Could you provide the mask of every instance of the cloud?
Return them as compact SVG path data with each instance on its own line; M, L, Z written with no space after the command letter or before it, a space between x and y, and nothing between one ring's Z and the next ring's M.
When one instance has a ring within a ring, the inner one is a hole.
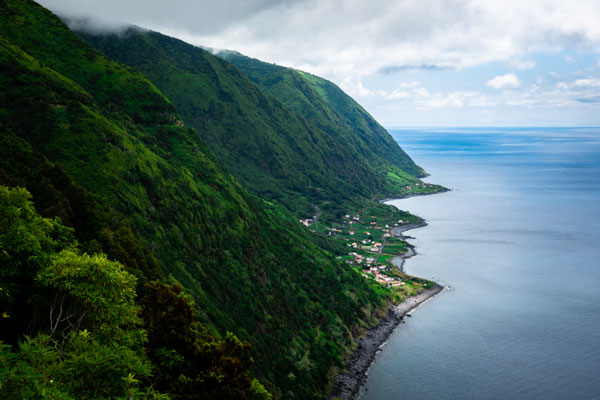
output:
M596 54L600 48L600 2L593 0L577 0L569 2L556 0L435 0L380 2L376 4L359 0L267 0L225 1L179 0L175 3L156 0L41 0L42 4L64 16L94 16L106 21L125 21L176 36L195 44L218 48L230 48L260 59L307 70L340 81L351 75L360 77L379 72L389 73L410 69L461 69L494 61L521 63L523 67L530 67L529 55L538 52L554 52L569 46L592 49Z
M577 79L574 83L575 86L582 87L600 87L600 79L590 78L587 78L583 79Z
M255 15L267 9L276 7L286 0L209 1L203 0L177 0L172 2L160 0L38 0L40 4L50 9L62 17L76 18L87 17L93 17L95 25L104 24L109 28L114 25L133 24L152 29L159 27L179 30L185 33L197 35L214 34L224 29L244 23Z
M530 59L521 60L517 59L518 60L510 60L509 65L519 70L525 70L532 69L536 67L536 64L534 60Z
M479 107L492 105L494 103L481 93L474 91L432 91L423 86L422 82L416 81L400 82L396 88L390 91L381 90L363 92L366 96L362 99L368 99L379 98L394 103L400 103L418 110L430 110L444 108L449 108L454 109L468 107ZM353 94L360 98L360 90L354 90ZM359 87L363 88L362 83Z
M428 110L451 109L471 109L479 112L488 108L519 107L531 110L538 109L576 108L587 107L591 110L600 106L600 79L591 77L564 82L557 82L553 81L537 84L515 86L515 74L506 74L492 79L490 86L495 85L499 88L505 88L511 86L514 90L503 90L490 94L485 94L471 90L452 90L448 91L426 88L421 81L400 82L392 91L374 91L365 89L362 83L358 86L364 89L365 98L361 96L358 90L352 94L365 101L369 101L378 98L419 111Z
M585 78L567 82L558 82L551 85L537 84L528 86L522 90L506 92L500 95L506 105L533 108L545 108L552 109L569 108L582 109L582 107L590 107L594 109L600 106L600 79L596 78Z
M589 120L600 122L597 111L600 95L600 23L600 0L502 0L411 0L366 2L362 0L179 0L172 2L155 0L37 0L57 14L71 18L94 17L85 22L95 30L120 30L125 22L161 32L196 45L219 49L231 49L262 60L301 69L332 80L357 99L371 112L378 113L375 107L388 113L383 119L393 120L401 109L407 108L409 117L435 118L447 109L447 115L464 115L468 118L490 106L498 116L508 109L564 108L588 110ZM513 72L495 77L486 82L478 80L480 76L493 77L499 66ZM566 63L564 56L572 54L576 62ZM555 68L556 58L569 67ZM592 59L593 66L583 66L585 58ZM415 110L432 110L428 113L414 113ZM481 74L488 67L490 74ZM484 84L496 91L486 90Z
M486 85L495 89L516 88L520 86L520 82L517 76L513 73L507 73L507 74L495 77L487 82Z
M67 23L71 29L78 31L83 31L95 34L96 33L105 33L107 32L120 34L123 33L132 27L131 25L119 21L107 20L103 20L99 18L79 17L63 17L65 23Z
M439 65L429 64L422 64L420 65L413 65L391 66L387 66L380 68L377 72L385 75L392 74L396 72L421 70L430 71L445 70L450 68Z

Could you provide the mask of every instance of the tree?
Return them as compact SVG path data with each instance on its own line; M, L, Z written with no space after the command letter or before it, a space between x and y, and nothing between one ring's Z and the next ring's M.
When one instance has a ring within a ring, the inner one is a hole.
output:
M55 252L73 245L72 230L61 225L58 219L42 218L36 211L31 200L31 196L28 191L22 188L9 188L5 186L0 186L0 340L16 343L17 337L26 331L33 312L30 301L33 295L34 278L38 271L47 264L50 258Z
M144 339L144 334L141 330L141 321L138 315L139 308L135 303L135 277L124 270L120 263L108 260L105 255L80 255L72 250L65 250L53 256L48 264L42 268L36 278L37 283L53 292L48 309L49 332L54 335L60 333L63 340L67 338L69 333L85 329L93 332L101 343L111 343L129 346L140 346Z
M269 394L258 381L253 382L249 376L248 372L253 363L250 353L250 344L239 340L234 334L228 332L224 339L220 340L207 333L205 328L195 320L192 305L178 284L168 285L155 281L144 285L144 296L140 299L143 309L141 315L148 333L147 352L156 367L154 373L154 385L160 390L174 394L179 399L193 400L242 399L268 399Z

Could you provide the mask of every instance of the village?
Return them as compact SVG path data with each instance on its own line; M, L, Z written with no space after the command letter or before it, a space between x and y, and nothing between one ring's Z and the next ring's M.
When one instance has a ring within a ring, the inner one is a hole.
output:
M364 278L385 287L391 289L402 297L419 292L424 287L428 287L430 282L407 275L394 266L391 260L406 253L410 245L405 241L395 237L392 232L394 228L419 222L419 218L411 214L383 204L378 204L343 216L342 220L334 226L327 226L309 219L299 221L313 232L327 237L338 245L340 249L344 247L346 251L340 250L338 257L359 270Z

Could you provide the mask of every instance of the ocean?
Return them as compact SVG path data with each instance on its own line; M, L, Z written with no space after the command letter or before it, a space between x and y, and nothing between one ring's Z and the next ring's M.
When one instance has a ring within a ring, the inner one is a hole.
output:
M407 273L435 280L448 289L421 306L394 331L371 367L359 398L363 400L428 399L600 399L600 128L438 128L434 129L390 129L390 133L410 156L432 175L425 180L453 189L448 193L390 201L393 205L425 218L430 226L407 232L419 255L407 260L404 267Z

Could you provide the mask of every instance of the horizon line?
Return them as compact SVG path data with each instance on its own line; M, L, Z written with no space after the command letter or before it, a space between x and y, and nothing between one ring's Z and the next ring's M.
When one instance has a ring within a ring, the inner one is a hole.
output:
M574 125L549 126L539 125L529 125L531 126L523 125L510 125L512 126L504 125L480 125L434 125L430 126L420 125L413 126L382 126L386 129L429 129L452 128L456 129L473 128L494 128L517 129L521 129L525 128L530 129L558 129L563 128L574 129L600 129L600 126Z

